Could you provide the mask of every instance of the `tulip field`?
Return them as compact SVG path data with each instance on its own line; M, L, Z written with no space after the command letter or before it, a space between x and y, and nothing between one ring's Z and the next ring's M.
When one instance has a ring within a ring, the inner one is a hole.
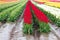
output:
M0 40L60 40L60 2L58 2L55 0L54 2L51 0L0 0Z
M60 2L47 2L44 4L55 7L60 8Z
M17 16L18 18L21 14L21 12L23 12L24 7L26 2L24 3L24 1L19 2L21 3L18 2L6 4L1 4L0 7L0 22L5 21L3 20L10 21L14 21L18 19ZM23 2L23 5L20 4L22 4ZM22 7L23 9L21 9ZM2 6L1 7L1 5L2 5ZM20 10L21 10L22 11L20 11ZM14 19L14 17L15 17L15 18Z
M46 5L54 7L60 8L60 1L58 0L53 1L55 0L33 0L39 3L42 2Z

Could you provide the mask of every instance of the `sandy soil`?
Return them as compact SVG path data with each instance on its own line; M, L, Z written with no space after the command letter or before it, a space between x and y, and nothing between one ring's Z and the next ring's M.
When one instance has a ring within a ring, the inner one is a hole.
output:
M27 38L30 40L35 40L33 36L30 36L30 38L26 36L28 35L23 35L22 29L23 27L23 21L17 25L14 24L16 23L7 23L1 26L0 27L0 40L27 40ZM39 39L40 40L58 40L58 39L51 31L49 34L41 33L41 35ZM59 30L60 32L60 29L56 27L53 28L56 28L57 32L59 32L60 33Z

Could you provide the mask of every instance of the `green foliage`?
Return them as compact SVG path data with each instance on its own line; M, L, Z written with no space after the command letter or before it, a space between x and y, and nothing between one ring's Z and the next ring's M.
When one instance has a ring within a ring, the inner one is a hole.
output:
M58 18L56 22L56 24L59 28L60 26L60 19Z
M17 5L12 7L5 10L0 13L0 22L6 20L7 20L8 16L10 15L13 10L17 9L17 7L21 6L23 2L24 3L25 2L23 1ZM16 11L17 11L18 10L16 10ZM14 12L15 12L15 11L14 10Z
M7 20L7 21L11 21L12 22L16 21L23 12L23 11L25 7L25 3L22 4L14 10L12 11Z
M6 4L8 3L4 4L0 4L0 12L2 12L2 11L14 6L15 6L20 3L18 2L14 3L10 3Z
M29 35L33 34L33 29L32 24L24 24L23 31L24 34L31 34Z
M0 13L0 21L4 21L9 15L11 12L12 11L18 6L13 6L15 7L12 7L8 9L7 9Z
M6 3L4 4L0 4L0 12L2 12L2 11L14 6L15 6L20 3L27 1L25 0L21 0L17 2Z
M43 33L47 33L50 32L50 28L48 24L49 23L45 23L40 21L39 24L39 28L40 26L39 30L42 34L43 31Z

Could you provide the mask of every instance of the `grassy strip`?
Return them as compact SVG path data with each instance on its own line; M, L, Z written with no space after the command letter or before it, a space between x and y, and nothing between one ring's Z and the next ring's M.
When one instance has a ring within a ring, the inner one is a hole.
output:
M1 12L6 9L17 5L18 3L19 5L19 2L15 2L17 3L13 3L3 4L0 5L0 12Z
M7 21L13 22L17 20L21 14L22 14L25 7L25 3L22 4L17 8L11 12L10 16L8 17Z
M7 19L7 18L12 11L23 3L24 1L21 2L21 3L15 6L5 10L4 11L0 13L0 22L1 22Z
M11 7L15 6L25 0L22 0L18 2L13 2L6 4L8 3L4 4L1 4L0 7L0 12L2 12L2 11Z

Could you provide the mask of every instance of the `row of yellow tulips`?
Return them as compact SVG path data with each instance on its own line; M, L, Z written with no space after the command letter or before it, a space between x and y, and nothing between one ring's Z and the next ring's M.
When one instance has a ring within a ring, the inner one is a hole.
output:
M60 8L60 2L47 2L44 4L55 7Z
M44 2L45 5L51 6L55 7L60 8L60 2L52 2L49 0L34 0L34 1L39 3L40 2Z

